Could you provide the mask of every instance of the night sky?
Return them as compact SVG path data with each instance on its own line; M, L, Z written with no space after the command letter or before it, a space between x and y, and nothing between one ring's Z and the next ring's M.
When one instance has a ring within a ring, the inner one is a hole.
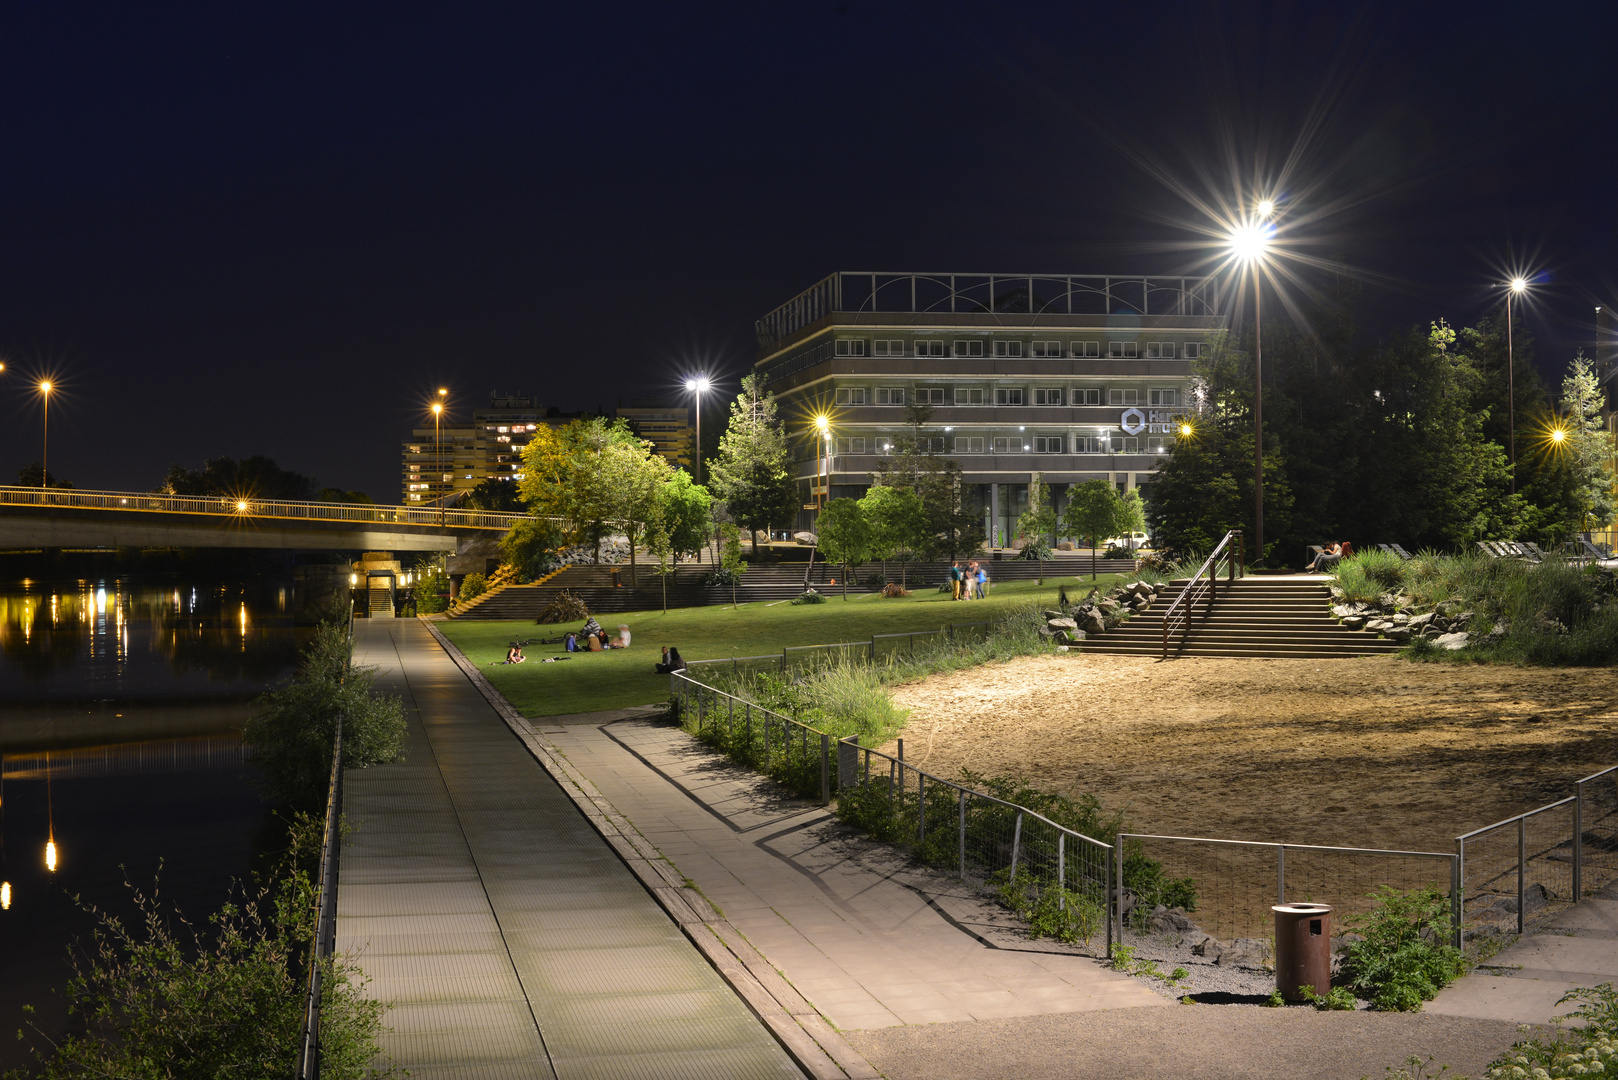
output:
M463 417L494 389L527 390L567 410L668 393L681 373L702 368L733 382L752 360L752 319L835 269L1174 274L1195 268L1199 200L1231 200L1251 181L1279 179L1299 244L1345 263L1366 282L1361 327L1368 342L1439 317L1468 324L1486 312L1508 267L1544 272L1528 320L1548 376L1594 337L1592 307L1618 301L1613 4L911 4L852 1L786 4L0 5L0 483L40 456L39 375L62 384L50 410L50 468L80 487L146 490L174 463L261 453L327 483L398 501L398 444L440 384Z

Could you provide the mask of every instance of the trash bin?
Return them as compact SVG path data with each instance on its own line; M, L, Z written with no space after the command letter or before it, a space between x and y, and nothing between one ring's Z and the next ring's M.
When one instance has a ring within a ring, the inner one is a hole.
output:
M1318 904L1292 903L1274 906L1276 985L1283 997L1292 1001L1302 1000L1300 986L1311 986L1317 995L1325 995L1330 990L1331 968L1331 906Z

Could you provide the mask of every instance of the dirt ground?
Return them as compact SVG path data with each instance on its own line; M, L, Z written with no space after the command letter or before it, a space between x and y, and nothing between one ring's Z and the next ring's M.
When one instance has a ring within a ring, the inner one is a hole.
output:
M1017 775L1064 794L1091 792L1109 809L1124 809L1133 831L1223 838L1452 852L1454 836L1569 795L1572 781L1618 763L1618 670L1549 669L1414 663L1392 656L1341 660L1181 659L1163 664L1151 658L1073 654L1030 658L931 678L899 689L894 700L913 711L904 731L906 758L939 776L954 776L963 764L985 775Z

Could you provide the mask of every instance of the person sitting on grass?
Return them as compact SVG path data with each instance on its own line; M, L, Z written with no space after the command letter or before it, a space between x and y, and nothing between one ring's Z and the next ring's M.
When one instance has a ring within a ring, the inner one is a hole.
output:
M603 635L603 629L594 616L589 616L586 623L578 633L581 638L597 637Z
M513 643L508 649L507 655L503 663L506 664L519 664L525 662L526 658L523 654L520 643Z
M618 628L619 633L618 639L613 645L614 648L626 649L630 647L631 637L631 631L627 624L620 624Z
M657 674L666 674L686 670L686 663L680 655L677 648L664 646L662 650L663 659L661 663L657 664L654 669Z

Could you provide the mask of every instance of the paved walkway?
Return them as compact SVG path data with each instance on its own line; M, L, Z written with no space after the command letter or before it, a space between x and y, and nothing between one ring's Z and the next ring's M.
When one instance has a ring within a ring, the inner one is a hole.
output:
M1516 942L1440 993L1425 1011L1437 1014L1477 1017L1541 1024L1572 1010L1573 1004L1557 1005L1561 997L1572 989L1618 982L1618 890L1610 886L1597 896L1588 898L1555 917L1555 924Z
M715 971L438 645L415 619L358 623L356 660L383 669L379 688L402 696L410 726L406 762L348 773L338 909L338 948L357 952L372 995L389 1004L384 1050L418 1078L723 1078L795 1077L803 1075L758 1019Z

